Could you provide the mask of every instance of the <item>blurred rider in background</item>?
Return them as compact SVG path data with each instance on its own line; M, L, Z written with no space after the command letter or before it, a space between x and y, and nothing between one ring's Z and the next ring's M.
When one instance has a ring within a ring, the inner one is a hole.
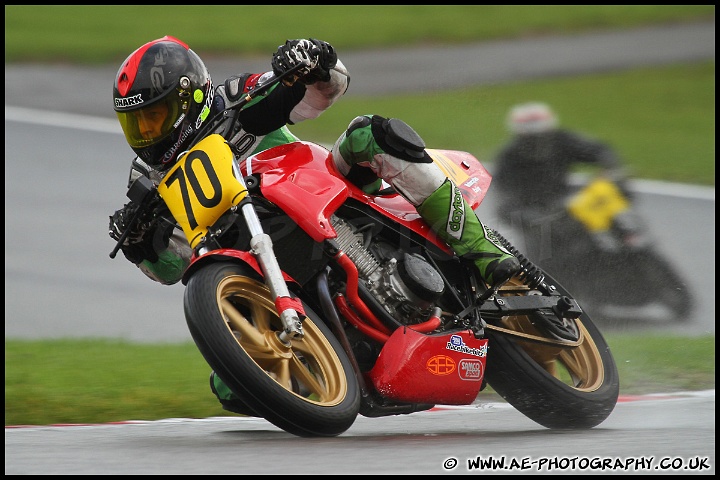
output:
M625 176L618 158L612 148L607 144L559 127L558 117L546 103L532 102L513 106L508 114L506 124L513 138L501 149L494 161L493 186L501 201L498 211L503 219L528 209L547 212L558 206L558 202L563 202L571 192L570 174L576 166L582 164L596 166L608 177L621 183Z
M513 137L500 150L494 161L493 185L497 200L497 217L522 235L514 240L516 245L542 267L556 273L570 268L564 263L575 257L575 253L586 251L582 239L589 234L599 246L613 243L607 231L588 231L584 225L568 213L567 203L578 187L571 182L571 175L580 165L595 173L594 177L600 176L609 179L627 199L632 199L632 193L627 189L625 172L614 150L605 143L559 127L558 117L546 103L531 102L513 106L507 114L506 125ZM554 249L562 249L562 255L555 255Z

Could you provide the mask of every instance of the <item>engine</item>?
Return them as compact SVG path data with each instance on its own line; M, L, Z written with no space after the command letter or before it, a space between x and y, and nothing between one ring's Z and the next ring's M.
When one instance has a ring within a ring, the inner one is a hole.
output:
M338 217L332 217L333 226L338 234L337 240L343 250L358 268L360 280L368 291L383 308L400 323L410 325L426 321L435 306L435 302L443 295L445 285L442 277L421 255L402 251L394 246L372 238L370 229L358 229Z

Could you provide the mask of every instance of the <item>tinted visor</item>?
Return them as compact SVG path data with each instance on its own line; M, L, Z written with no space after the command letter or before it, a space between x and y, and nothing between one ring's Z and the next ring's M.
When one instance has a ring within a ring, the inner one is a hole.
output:
M142 108L124 112L116 112L127 141L131 148L136 149L152 146L170 135L181 121L187 109L187 100L182 98L177 91L174 91L161 100Z

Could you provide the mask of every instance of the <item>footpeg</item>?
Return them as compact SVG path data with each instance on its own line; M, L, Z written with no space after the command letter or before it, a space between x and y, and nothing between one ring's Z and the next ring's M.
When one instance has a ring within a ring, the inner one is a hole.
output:
M534 325L557 339L576 342L580 337L580 331L574 318L564 317L558 314L553 306L553 313L545 311L537 312L531 316Z

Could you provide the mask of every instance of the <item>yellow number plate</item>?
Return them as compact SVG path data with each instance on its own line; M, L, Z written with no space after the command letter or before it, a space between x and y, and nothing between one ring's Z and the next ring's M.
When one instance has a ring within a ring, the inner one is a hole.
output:
M604 179L597 179L588 185L572 198L569 204L569 211L576 219L585 224L588 229L595 232L609 229L615 216L624 211L629 207L628 201L614 183Z
M179 159L166 175L158 187L158 192L183 230L190 244L194 248L207 234L208 230L227 210L236 205L247 195L247 191L236 177L237 171L234 162L234 157L224 138L215 134L204 139Z

